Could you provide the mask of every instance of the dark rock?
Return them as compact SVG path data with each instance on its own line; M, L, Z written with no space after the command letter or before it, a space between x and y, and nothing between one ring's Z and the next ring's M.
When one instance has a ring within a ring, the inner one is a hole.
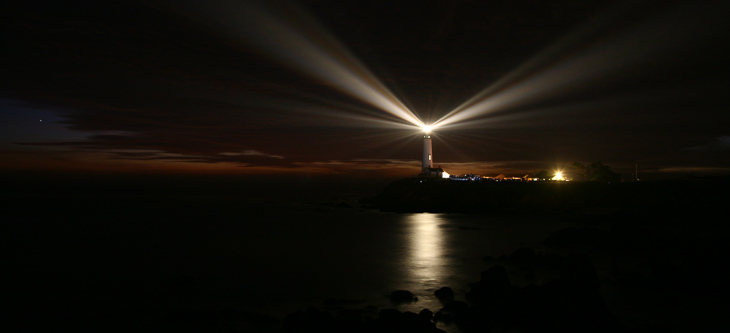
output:
M454 300L454 293L452 289L448 287L442 287L434 292L434 294L439 300L442 304L445 304Z
M393 309L384 309L379 312L379 314L378 319L382 321L394 321L400 318L401 314L402 314L399 310Z
M489 319L491 319L490 315L482 308L469 308L457 313L454 317L454 324L463 332L472 332L487 333L491 331L491 327L495 324Z
M442 310L445 310L453 312L459 312L468 309L469 307L467 303L460 301L454 301L447 303Z
M194 330L203 329L207 327L215 327L230 328L238 326L243 323L262 329L266 327L270 327L278 323L277 319L268 315L253 312L241 311L235 309L227 308L226 309L209 311L203 310L184 310L174 311L167 314L166 318L169 322L170 326L176 330Z
M231 309L226 309L221 311L222 316L228 320L238 320L246 322L252 324L262 326L270 326L275 324L279 321L277 319L269 315L256 313L254 312L242 311Z
M355 333L376 332L394 332L435 333L444 332L437 329L435 325L431 320L431 312L425 309L419 314L408 312L401 312L395 309L385 309L380 311L377 320L367 317L363 319L357 310L341 310L335 318L328 313L311 308L306 311L301 311L287 316L282 327L282 332L351 332Z
M396 290L391 293L390 298L390 299L393 304L397 304L410 303L418 301L414 294L413 295L410 291L404 290Z
M434 323L420 315L410 312L387 311L384 314L381 310L381 317L375 320L374 325L375 329L370 332L388 332L398 333L402 332L425 333L438 333L444 331L437 329Z
M374 314L378 312L378 307L374 305L368 305L363 308L364 313L365 312L372 313Z
M486 270L481 273L481 281L487 288L494 289L500 289L505 288L510 286L509 279L507 275L506 270L503 266L499 265L495 265Z
M468 301L474 304L487 306L491 309L498 309L504 307L508 303L511 298L515 288L509 285L505 286L492 283L488 283L481 281L476 283L471 284L471 290L464 295Z
M596 269L589 257L582 255L569 255L565 260L560 270L560 274L558 281L570 287L571 290L575 290L578 292L597 292L600 285L600 283Z
M445 306L434 315L434 321L439 321L447 323L453 322L457 315L461 312L465 311L470 307L465 302L457 301L453 301L443 305Z
M361 300L342 299L329 298L323 301L323 305L330 307L342 307L350 305L362 303L365 301Z
M340 202L340 203L335 206L335 207L340 208L345 208L350 209L348 208L353 208L353 206L345 202Z
M434 315L432 311L424 308L424 309L419 312L419 316L423 317L422 318L427 320L430 321L433 319L433 315Z
M439 311L434 314L433 319L434 322L440 322L449 323L453 322L453 316L444 312L440 311Z
M301 311L290 314L284 319L282 327L282 332L322 332L333 331L334 323L332 316L326 312L321 312L314 308L310 308L305 311Z
M517 264L527 265L534 264L537 260L537 256L535 252L532 248L524 247L513 252L508 258L511 261Z
M343 310L336 316L334 325L338 331L349 332L353 331L357 328L362 328L363 324L363 319L357 311L353 310Z
M552 254L548 254L541 257L542 261L542 262L547 269L554 272L559 272L564 263L565 259L561 256L557 254L551 253Z
M606 233L594 227L586 227L582 228L576 227L570 227L552 232L543 243L546 247L565 249L576 249L578 250L602 247L605 242L605 235Z
M375 319L374 319L370 317L365 317L363 321L363 327L366 332L374 332L377 330L376 323Z

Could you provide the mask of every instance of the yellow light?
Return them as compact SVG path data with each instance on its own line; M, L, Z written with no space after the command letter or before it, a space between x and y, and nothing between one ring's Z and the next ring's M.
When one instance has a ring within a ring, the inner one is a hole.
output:
M563 180L562 172L558 171L554 177L553 180Z
M422 128L425 133L430 133L432 130L432 126L423 125Z

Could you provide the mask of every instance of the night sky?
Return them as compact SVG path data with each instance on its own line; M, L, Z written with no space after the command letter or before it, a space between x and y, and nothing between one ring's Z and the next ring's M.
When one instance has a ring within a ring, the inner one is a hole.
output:
M263 175L343 175L355 177L402 177L420 172L420 127L387 105L402 105L425 124L443 121L434 131L434 162L452 174L516 175L569 167L571 163L600 161L629 176L637 163L640 175L652 179L730 173L730 115L727 94L730 24L719 1L599 1L565 0L541 1L223 1L28 1L6 1L0 7L2 46L0 58L0 171L163 172Z

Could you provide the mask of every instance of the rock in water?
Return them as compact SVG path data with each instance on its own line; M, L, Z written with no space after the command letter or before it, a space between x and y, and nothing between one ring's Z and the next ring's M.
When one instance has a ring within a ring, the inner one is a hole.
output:
M391 293L390 298L391 302L395 304L409 303L413 302L418 301L414 294L413 295L410 291L404 290L396 290Z
M434 292L434 294L439 300L442 304L445 304L454 300L454 293L452 289L448 287L442 287Z

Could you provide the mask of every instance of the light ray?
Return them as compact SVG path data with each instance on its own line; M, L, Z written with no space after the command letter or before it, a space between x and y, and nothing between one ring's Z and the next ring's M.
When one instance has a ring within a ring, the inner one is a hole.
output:
M445 127L449 125L484 116L497 111L512 110L554 98L567 97L578 92L605 82L624 81L630 80L625 73L630 73L630 69L643 65L654 57L665 53L690 46L700 39L692 36L701 36L712 27L698 25L684 28L676 34L666 33L667 26L679 30L674 23L682 21L688 14L687 7L674 7L651 20L635 25L608 39L579 51L572 51L575 55L565 58L560 58L575 49L577 44L586 43L597 31L612 23L618 18L630 11L633 7L617 7L605 13L598 19L582 27L545 50L439 119L433 124ZM694 10L693 15L701 14Z
M615 17L619 11L615 8L607 12L600 18L583 25L536 55L511 72L472 97L450 112L436 121L437 124L450 117L458 113L479 103L503 90L507 90L512 85L529 76L541 68L550 64L554 59L558 58L581 41L585 39L603 23L612 17Z
M279 13L267 5L248 2L235 2L219 0L186 5L188 10L187 15L203 15L206 23L230 35L237 40L252 44L260 51L275 57L283 64L328 83L331 87L406 121L418 127L422 126L422 121L410 110L342 44L314 19L302 9L290 4L286 13Z

